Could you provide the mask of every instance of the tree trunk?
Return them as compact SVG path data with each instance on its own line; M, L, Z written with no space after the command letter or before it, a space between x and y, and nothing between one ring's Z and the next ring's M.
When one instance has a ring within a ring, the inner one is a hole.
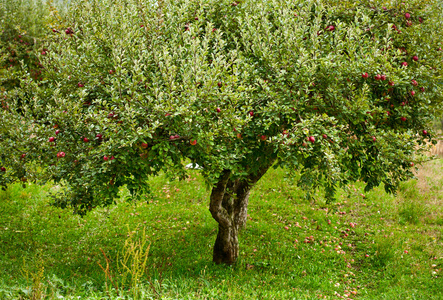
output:
M250 191L253 186L266 172L272 164L273 160L269 165L261 169L255 174L249 175L246 179L240 180L231 178L231 173L228 169L222 173L217 184L212 190L210 198L210 211L213 217L219 224L219 229L213 251L213 261L218 264L223 263L231 265L235 263L238 257L239 251L238 232L245 226L247 218L247 208Z
M234 264L238 256L239 249L238 234L238 226L224 227L219 224L219 229L216 240L214 245L213 254L213 261L217 264L224 263L230 265Z

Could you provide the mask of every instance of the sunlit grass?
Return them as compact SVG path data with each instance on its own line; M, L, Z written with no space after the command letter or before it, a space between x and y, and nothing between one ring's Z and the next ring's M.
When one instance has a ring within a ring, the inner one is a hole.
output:
M25 189L17 185L0 194L0 253L0 299L32 299L32 285L36 291L32 274L37 275L43 268L42 293L48 299L78 299L117 299L117 293L99 265L105 266L106 261L100 249L108 256L115 280L119 280L117 261L128 236L128 228L135 232L133 237L141 237L144 228L151 244L145 276L140 280L141 299L157 298L170 299L336 299L341 297L355 299L441 299L443 295L442 285L443 249L443 187L441 179L443 160L429 162L418 173L419 180L403 183L397 196L384 194L382 187L363 194L363 182L349 185L349 192L339 191L336 202L327 205L319 192L314 203L306 200L303 192L290 180L285 180L283 169L271 170L257 185L251 194L247 227L240 235L240 257L237 265L231 267L214 265L211 261L217 225L208 211L208 192L196 170L186 181L169 183L163 176L150 180L153 193L144 201L136 203L120 200L118 205L95 210L83 218L49 205L47 193L53 186L38 187L30 185ZM133 293L120 287L118 293L131 300ZM122 200L128 192L121 190Z

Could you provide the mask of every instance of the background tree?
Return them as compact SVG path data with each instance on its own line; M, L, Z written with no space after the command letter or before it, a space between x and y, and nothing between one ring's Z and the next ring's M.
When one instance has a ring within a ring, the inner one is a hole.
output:
M16 91L29 101L24 105L9 97L2 115L0 147L5 170L0 173L0 183L10 182L14 178L52 180L66 184L66 193L55 201L57 206L70 207L82 215L96 206L112 204L121 186L126 185L134 197L147 190L146 179L163 171L172 179L187 178L186 161L198 164L211 192L209 210L219 225L213 258L216 263L234 263L238 256L238 232L246 223L248 197L251 189L270 167L284 167L306 188L308 198L315 189L322 187L328 199L333 199L335 189L357 179L366 181L368 190L383 183L387 192L394 192L400 182L414 176L410 168L423 160L424 143L431 139L432 133L425 127L441 109L442 50L438 37L441 33L440 8L437 1L411 1L405 4L398 1L385 7L381 2L365 1L354 3L327 1L193 1L90 0L76 2L45 45L47 54L38 56L46 70L43 87L29 76ZM14 171L14 166L25 170L20 174Z
M51 31L47 29L57 30L51 26L49 18L50 14L60 24L59 14L52 1L36 0L15 0L11 1L1 1L0 6L0 92L1 116L0 139L9 146L0 150L0 164L2 168L0 172L0 186L4 187L18 179L27 181L27 166L23 164L23 159L7 158L9 151L20 151L15 139L10 137L9 131L18 129L15 124L9 122L5 115L13 109L18 122L23 122L23 117L32 119L39 118L32 109L33 105L29 100L33 98L34 91L29 89L22 89L22 85L27 85L27 80L31 80L40 89L46 85L47 81L42 80L47 77L40 58L45 56L49 50L44 46L46 38ZM25 139L18 130L15 137L19 141ZM24 113L23 109L29 109L28 113ZM6 174L6 163L9 167ZM9 106L14 103L13 107Z

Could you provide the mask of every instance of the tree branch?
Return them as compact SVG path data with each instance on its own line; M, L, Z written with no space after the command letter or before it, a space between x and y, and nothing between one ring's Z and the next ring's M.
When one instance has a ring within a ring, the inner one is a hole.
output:
M226 227L230 227L231 223L232 223L227 211L222 205L227 184L229 180L231 174L230 170L224 170L220 177L218 182L215 187L213 187L210 198L210 205L209 209L213 217L221 226Z

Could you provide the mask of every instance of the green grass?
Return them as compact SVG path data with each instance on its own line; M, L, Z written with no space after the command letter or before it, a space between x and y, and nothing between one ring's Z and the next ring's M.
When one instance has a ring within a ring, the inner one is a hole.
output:
M208 192L196 171L187 181L168 183L164 177L153 178L150 183L154 192L146 201L135 203L119 200L118 205L95 210L83 218L51 206L48 192L59 187L49 185L42 187L28 185L25 189L16 184L0 194L0 299L132 299L133 291L122 290L117 264L130 229L136 239L142 236L144 227L147 238L151 243L145 275L140 280L141 299L335 299L342 297L353 299L443 299L443 178L443 159L427 163L418 174L419 180L403 183L397 196L384 194L382 186L363 195L363 183L350 184L347 192L340 190L335 203L327 205L319 192L314 203L305 200L303 192L290 180L285 179L283 169L270 170L254 189L250 197L248 225L240 234L240 259L233 267L212 264L212 247L215 240L217 225L208 211ZM101 248L109 259L113 280L120 283L119 296L99 264L107 266ZM127 196L127 191L122 190L122 199Z

